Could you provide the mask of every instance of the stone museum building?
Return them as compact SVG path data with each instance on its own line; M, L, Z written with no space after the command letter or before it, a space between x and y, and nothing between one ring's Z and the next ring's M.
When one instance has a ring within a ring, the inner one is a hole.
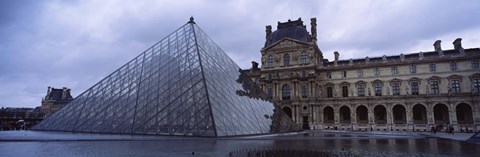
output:
M463 49L460 38L453 40L454 49L442 50L440 40L433 42L432 51L424 52L414 52L389 56L371 57L358 54L359 58L340 60L340 52L333 52L335 57L333 61L325 59L320 48L322 43L317 43L316 17L310 19L310 33L300 18L296 20L285 22L278 22L277 28L274 32L271 26L266 26L266 39L265 44L261 51L261 68L256 62L252 62L252 68L244 70L262 89L270 97L298 124L302 125L304 129L333 129L344 130L429 131L432 126L443 128L450 126L454 127L455 131L480 130L480 70L479 66L480 56L480 48L471 48Z
M50 87L49 86L47 92L46 96L42 99L41 104L41 110L44 114L45 117L47 117L54 113L62 108L71 101L73 100L73 98L70 93L71 89L64 87L61 89L57 89Z

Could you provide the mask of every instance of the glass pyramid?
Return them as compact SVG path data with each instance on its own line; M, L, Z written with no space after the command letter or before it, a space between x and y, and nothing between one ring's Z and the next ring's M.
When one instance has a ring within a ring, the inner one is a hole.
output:
M262 134L296 131L300 129L286 114L267 98L266 94L227 56L225 52L210 39L195 23L192 17L190 21L90 88L85 91L59 111L44 120L32 129L37 130L44 130L103 133L144 134L194 136L232 136Z

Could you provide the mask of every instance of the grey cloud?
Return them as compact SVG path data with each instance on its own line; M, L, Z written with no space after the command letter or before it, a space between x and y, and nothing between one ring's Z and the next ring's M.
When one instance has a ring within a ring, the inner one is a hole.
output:
M38 106L47 86L61 87L66 86L72 88L74 97L79 94L188 21L189 16L194 16L198 25L243 68L249 68L251 60L260 61L260 50L264 43L265 34L265 25L271 25L275 28L277 21L284 21L301 17L309 28L311 17L317 17L319 38L318 44L327 58L336 50L345 52L345 56L358 53L363 53L356 56L377 55L410 51L409 47L417 47L420 40L434 40L438 37L479 27L479 21L472 18L478 17L480 5L471 1L463 1L452 3L433 1L387 1L383 2L371 1L304 1L300 2L294 1L164 1L87 1L29 1L1 2L0 7L0 97L0 106ZM478 38L478 33L463 38ZM449 39L444 39L445 43L450 43Z

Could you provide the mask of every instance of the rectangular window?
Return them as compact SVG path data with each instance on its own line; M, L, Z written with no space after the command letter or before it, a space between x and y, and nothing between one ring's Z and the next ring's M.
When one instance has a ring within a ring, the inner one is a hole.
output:
M359 69L357 71L357 77L363 77L363 70Z
M431 94L439 94L439 87L438 83L440 82L437 81L431 81Z
M328 98L332 98L333 96L333 87L327 87L327 96Z
M451 70L453 71L457 70L457 66L456 62L451 62L450 65Z
M436 65L434 64L430 64L429 66L430 72L436 72Z
M301 88L301 92L302 98L307 98L308 94L308 90L306 85L302 85Z
M392 87L393 91L393 95L400 95L400 83L398 82L394 82Z
M380 73L379 69L380 68L376 67L373 69L374 75L374 76L378 76Z
M347 71L342 71L341 76L343 77L341 78L346 78L347 76Z
M272 87L268 87L267 91L267 95L271 98L273 97L273 91Z
M397 67L392 67L391 70L392 75L394 75L398 73Z
M419 93L419 83L417 82L411 82L411 91L412 95L418 95Z
M472 60L472 68L474 69L478 69L479 67L479 61L478 60L474 60L473 62Z
M272 80L273 78L272 74L268 74L268 80Z
M473 89L475 93L480 93L480 80L479 79L475 79L474 81L473 79L473 85L472 85L474 89Z
M333 78L331 76L331 72L327 72L326 74L326 78L329 79Z
M382 96L382 84L380 83L376 83L374 84L375 96Z
M451 83L452 89L451 89L453 93L460 93L460 81L458 80L451 80Z
M344 97L348 97L348 86L342 86L342 96Z
M411 65L410 68L410 73L416 73L416 66L415 65Z
M358 92L358 96L362 97L365 96L365 85L363 84L358 84L357 87Z

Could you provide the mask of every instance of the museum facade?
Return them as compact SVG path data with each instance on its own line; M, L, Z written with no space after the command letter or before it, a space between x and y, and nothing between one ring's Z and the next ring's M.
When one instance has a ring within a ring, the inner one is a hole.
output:
M473 48L463 49L460 38L453 41L454 49L442 50L440 39L434 42L432 51L393 55L394 56L369 57L341 60L339 52L334 52L335 58L332 62L324 58L322 52L317 44L316 18L311 18L310 33L300 19L284 22L278 22L277 30L273 31L271 26L266 26L266 41L264 46L261 50L261 68L256 62L252 62L252 68L244 70L288 115L305 129L371 130L393 131L429 131L431 127L444 128L451 125L457 131L480 131L480 70L479 66L480 54L480 48Z

